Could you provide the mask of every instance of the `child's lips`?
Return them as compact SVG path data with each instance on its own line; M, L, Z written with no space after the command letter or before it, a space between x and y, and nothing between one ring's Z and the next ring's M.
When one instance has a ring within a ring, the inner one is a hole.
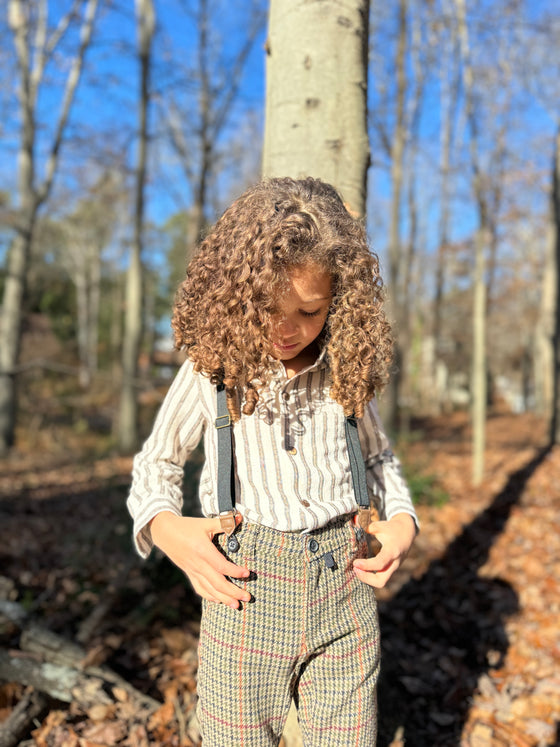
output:
M275 347L282 351L289 351L294 349L297 347L298 343L294 343L286 344L275 343Z

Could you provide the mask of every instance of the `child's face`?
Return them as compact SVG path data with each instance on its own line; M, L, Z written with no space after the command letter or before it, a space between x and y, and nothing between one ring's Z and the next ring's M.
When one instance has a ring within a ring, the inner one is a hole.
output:
M318 337L324 326L332 299L332 282L331 275L316 264L309 264L293 268L288 275L288 291L282 295L278 304L278 313L273 316L273 342L277 359L284 361L293 360L305 351Z

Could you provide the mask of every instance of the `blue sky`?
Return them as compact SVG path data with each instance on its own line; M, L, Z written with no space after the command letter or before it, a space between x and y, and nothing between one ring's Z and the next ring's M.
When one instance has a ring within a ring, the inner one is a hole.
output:
M79 180L95 172L92 152L124 157L129 169L134 163L135 150L137 62L134 56L136 33L132 2L101 10L97 23L96 32L76 101L54 197L65 193L61 206L53 199L52 210L62 210L79 190ZM185 13L183 0L156 2L158 20L153 85L160 98L152 110L151 130L154 135L161 132L161 109L173 89L178 68L192 60L195 46L194 26ZM427 249L433 248L438 216L439 92L436 67L427 84L420 125L418 202ZM522 80L516 82L515 96L518 101L517 120L508 132L508 141L519 170L533 167L545 183L548 153L554 127L553 118L536 96L528 96ZM231 125L223 134L224 141L247 124L250 111L251 134L246 143L247 154L258 159L259 137L263 124L265 41L266 31L264 24L249 56ZM189 203L189 189L169 147L158 140L157 165L148 188L148 217L159 224L170 214ZM458 191L453 229L457 239L472 231L476 217L469 192L470 173L467 161L465 120L459 111L457 122L457 142L454 152ZM11 192L15 192L17 116L14 104L15 75L4 76L0 153L4 186ZM248 22L247 2L215 0L212 33L225 61L234 51ZM369 180L370 232L380 252L386 243L390 182L387 170L372 167ZM391 86L395 17L392 4L382 8L387 17L382 39L373 38L372 73L370 80L370 98L372 109L380 104L376 85L382 73L373 64L381 56L386 86ZM497 16L501 4L487 1L478 6L475 28L485 39L480 49L473 38L473 49L480 58L491 58L497 38L509 31ZM64 71L52 65L48 70L50 85L43 90L40 101L41 142L49 141L53 116L60 103L60 84ZM523 24L539 21L543 13L553 14L554 5L548 0L525 3L526 18L516 17L519 38L528 36ZM545 45L532 45L531 55L536 65L549 66L553 63ZM545 209L541 187L537 186L525 199L537 211ZM53 19L69 6L68 0L51 0L50 8ZM14 59L10 45L5 45L0 59L5 70ZM380 160L379 143L372 132L372 153L375 164ZM221 186L225 199L234 177L223 174ZM555 90L557 80L552 69L546 85ZM483 134L492 136L493 121L485 122ZM184 101L192 93L184 83ZM392 117L385 112L381 115L389 125ZM383 6L372 4L374 14ZM403 217L403 233L408 229Z

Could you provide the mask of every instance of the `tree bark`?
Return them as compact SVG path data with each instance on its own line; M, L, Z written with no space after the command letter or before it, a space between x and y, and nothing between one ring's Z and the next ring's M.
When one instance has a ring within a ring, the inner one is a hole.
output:
M342 4L336 0L316 0L288 3L283 0L270 0L267 49L265 127L263 159L263 173L264 177L289 176L296 178L311 176L323 179L338 189L350 210L361 217L365 217L366 207L367 172L370 159L367 114L369 0L348 0ZM283 737L285 747L299 747L302 743L295 709L292 704Z
M370 155L367 128L367 69L369 0L355 0L341 4L335 0L289 3L279 0L270 0L269 31L267 45L265 126L263 160L263 176L320 177L337 188L352 211L364 217L366 209L366 184Z

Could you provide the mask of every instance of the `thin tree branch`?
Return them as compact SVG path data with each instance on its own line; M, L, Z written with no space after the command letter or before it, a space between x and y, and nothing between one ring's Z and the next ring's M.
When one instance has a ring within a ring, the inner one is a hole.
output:
M45 177L42 185L37 191L38 204L41 204L47 197L51 187L57 164L59 150L62 142L63 136L76 90L81 74L86 50L90 44L98 0L88 0L84 19L80 33L80 46L68 75L62 107L54 139L47 162Z

